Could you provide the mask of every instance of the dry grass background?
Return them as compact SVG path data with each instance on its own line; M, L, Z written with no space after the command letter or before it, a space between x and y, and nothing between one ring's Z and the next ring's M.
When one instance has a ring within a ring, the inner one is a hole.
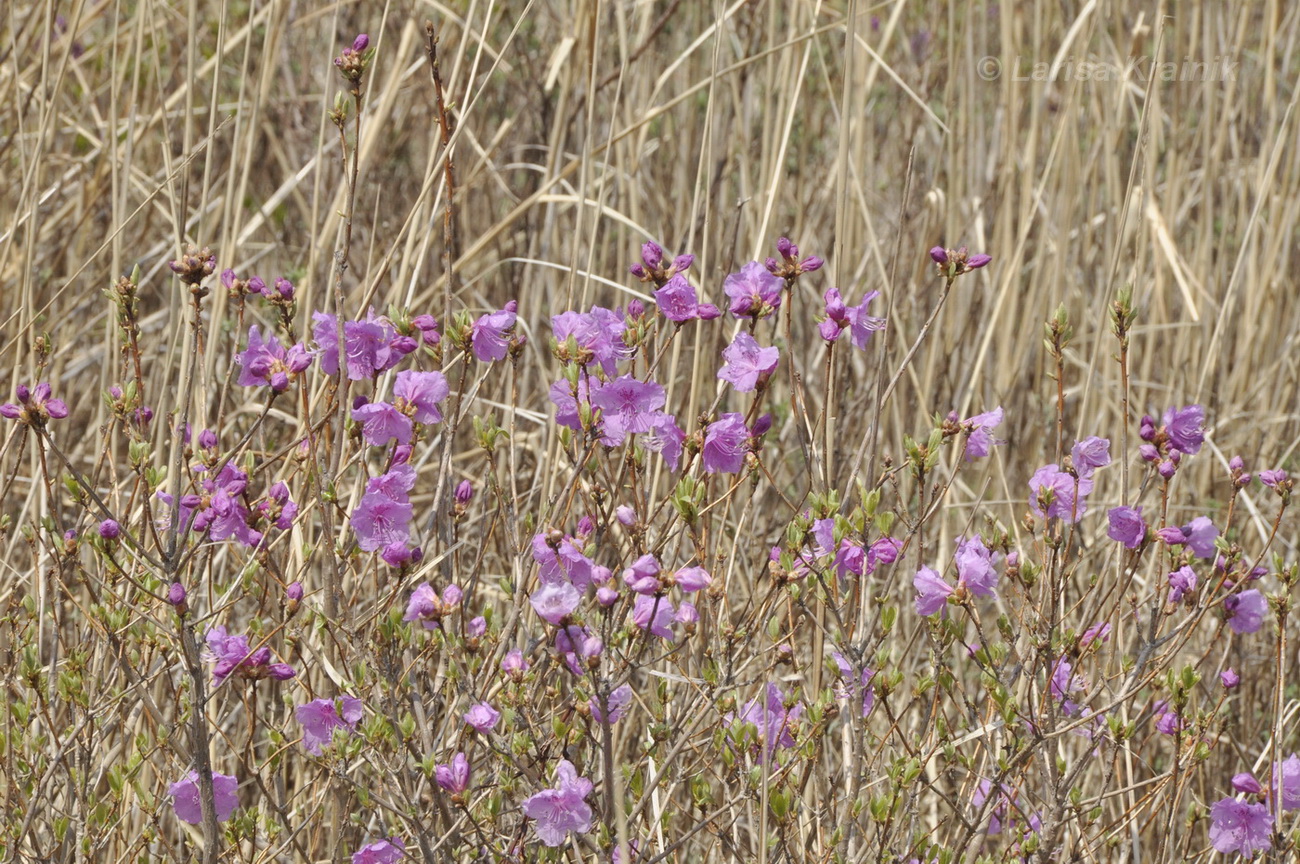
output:
M19 2L0 12L0 391L35 378L42 332L54 341L45 378L74 410L54 435L82 472L96 474L119 507L130 501L130 477L114 481L98 430L109 420L98 394L121 379L118 336L102 289L140 264L146 372L158 418L178 411L187 299L165 266L188 241L212 246L222 267L296 279L301 323L327 298L347 193L338 135L323 118L341 87L330 59L360 31L379 49L368 79L351 266L342 284L349 309L395 304L444 316L443 160L424 41L424 20L434 21L456 131L451 149L456 175L453 309L489 310L514 297L535 350L521 368L520 392L540 396L556 376L543 321L565 308L623 304L643 288L625 273L644 239L697 256L694 282L716 303L723 276L785 235L828 260L824 284L883 291L875 311L890 318L878 351L855 357L838 387L836 476L843 487L873 404L880 362L891 373L926 320L941 287L923 250L938 244L992 253L993 265L962 281L880 419L883 451L949 409L966 416L1000 404L1008 413L990 487L954 489L950 532L961 531L978 498L1014 526L1028 473L1053 457L1054 389L1041 323L1064 303L1078 334L1067 355L1067 432L1117 435L1125 418L1106 309L1120 287L1132 286L1138 311L1129 422L1171 404L1206 403L1212 446L1187 475L1177 506L1190 516L1227 495L1226 458L1240 452L1251 466L1293 465L1300 437L1299 140L1300 7L1275 0L1235 4L1112 2L965 4L791 0L461 0L455 3ZM45 560L17 529L50 510L33 448L19 452L7 427L3 456L10 524L0 574L6 698L26 699L12 651L24 600L47 612L64 601L32 572ZM101 693L113 721L95 737L61 717L34 718L27 734L81 755L72 776L100 770L141 727L132 695ZM540 505L567 477L541 397L515 418L521 509ZM36 809L20 861L52 848L59 815L82 819L52 768L34 798L0 776L9 814ZM218 400L235 336L226 329L205 353L194 426L252 421L259 406ZM709 386L720 330L689 329L675 348L672 405ZM151 819L126 809L90 860L130 860ZM1034 80L1034 64L1109 63L1110 80ZM783 482L798 488L804 472L791 422L776 448L788 455ZM457 477L483 474L482 456L466 445L453 462ZM1184 80L1162 80L1151 63L1204 62ZM76 650L76 610L67 605L62 656ZM1247 502L1262 538L1272 504ZM1290 558L1299 539L1292 519L1277 540ZM167 423L153 424L156 452L168 453ZM784 513L753 529L770 542ZM95 654L88 679L117 662ZM214 291L212 321L227 310Z

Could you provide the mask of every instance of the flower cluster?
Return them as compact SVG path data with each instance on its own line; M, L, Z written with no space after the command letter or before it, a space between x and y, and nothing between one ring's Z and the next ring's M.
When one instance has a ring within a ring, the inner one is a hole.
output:
M214 662L213 673L214 683L219 684L231 676L254 681L263 679L286 680L295 676L295 672L287 663L273 662L270 648L264 645L253 650L246 635L230 635L224 626L217 625L206 633L207 659Z
M52 389L48 383L42 382L31 388L25 385L18 385L15 390L17 402L0 404L0 416L37 428L43 427L48 419L62 419L68 417L68 408L62 400L51 398Z

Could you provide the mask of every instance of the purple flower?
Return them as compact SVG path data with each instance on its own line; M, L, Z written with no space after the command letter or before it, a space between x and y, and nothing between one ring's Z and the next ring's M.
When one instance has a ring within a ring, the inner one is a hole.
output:
M257 325L251 325L249 332L247 349L235 358L241 369L237 384L244 386L270 385L276 392L286 390L290 381L310 365L311 356L300 342L286 350L273 335L264 343Z
M391 837L387 840L382 840L366 845L352 855L352 864L397 864L404 859L404 844L402 840L396 837ZM358 37L359 42L363 37Z
M743 415L739 413L724 413L720 419L707 427L702 454L704 468L707 473L737 473L742 470L748 448L749 431L745 424Z
M1204 421L1204 408L1199 405L1190 405L1176 409L1172 407L1166 410L1162 421L1170 449L1192 456L1199 451L1204 439L1203 425Z
M669 641L677 641L672 628L675 612L673 605L667 597L638 594L635 601L632 615L634 624L639 628Z
M1238 853L1246 857L1253 857L1256 852L1269 850L1271 846L1270 836L1274 818L1265 805L1247 803L1231 798L1224 798L1214 803L1210 809L1210 820L1209 839L1216 850L1225 854Z
M987 835L993 836L1001 833L1004 828L1013 826L1021 820L1034 832L1038 833L1041 828L1041 820L1037 814L1031 814L1025 819L1025 808L1022 800L1007 784L998 784L997 801L993 806ZM983 778L977 785L972 797L972 805L977 810L983 808L990 795L995 792L992 782Z
M1201 516L1193 519L1188 525L1182 526L1182 531L1184 535L1184 542L1198 558L1207 559L1215 556L1215 547L1214 542L1220 532L1208 517Z
M556 341L563 344L572 336L586 366L598 365L607 376L616 376L618 362L630 356L631 350L623 341L623 334L627 326L624 318L611 310L594 305L589 313L567 311L552 317L552 326Z
M1169 602L1177 604L1185 594L1195 591L1198 583L1197 576L1190 566L1184 566L1170 573L1168 579L1170 587Z
M295 676L294 670L285 663L272 663L270 649L264 646L252 651L247 635L230 636L224 626L216 626L208 631L205 639L207 647L206 659L216 662L213 669L214 684L219 684L232 675L251 680L271 679L284 680Z
M1112 628L1109 623L1103 622L1091 626L1084 632L1080 638L1080 648L1086 648L1095 641L1100 641L1104 642L1109 640Z
M766 318L781 305L782 280L771 274L758 261L752 261L743 266L740 272L728 275L724 281L724 291L731 300L730 311L737 319Z
M1059 518L1072 523L1081 519L1087 509L1083 498L1092 491L1093 482L1090 476L1081 476L1077 479L1067 472L1061 471L1056 464L1049 464L1037 470L1029 481L1030 490L1029 507L1038 518Z
M632 591L639 594L648 595L654 594L660 590L662 586L659 578L661 567L657 559L652 555L646 554L634 561L631 566L624 571L623 576L624 581Z
M1050 683L1050 689L1052 696L1060 702L1064 711L1068 715L1073 715L1078 712L1079 706L1071 697L1077 694L1081 694L1087 687L1087 681L1080 675L1074 674L1072 665L1064 656L1059 658L1054 668Z
M410 522L414 513L407 494L414 484L414 470L407 465L396 466L387 473L370 479L359 504L350 517L350 522L357 537L359 547L364 551L373 552L397 543L406 544L410 538Z
M1268 607L1267 601L1258 589L1250 589L1224 599L1223 606L1230 616L1227 621L1229 627L1237 634L1249 634L1259 630Z
M684 277L679 274L674 276L660 288L654 292L654 299L660 311L670 320L676 323L682 323L699 318L707 320L718 317L719 311L713 304L699 304L695 287L690 285Z
M1093 470L1110 464L1111 458L1109 451L1110 440L1094 436L1091 436L1074 444L1071 453L1072 461L1075 469L1081 476Z
M471 342L474 355L479 361L487 363L504 359L508 353L510 335L516 325L517 319L516 310L518 304L514 301L509 301L502 310L481 316L473 323L471 331Z
M1274 763L1273 770L1273 778L1270 785L1276 791L1280 785L1280 793L1279 797L1283 810L1287 811L1300 809L1300 758L1293 752L1288 758L1280 763Z
M791 708L786 708L784 695L776 684L768 682L764 698L750 700L738 712L725 715L722 722L734 732L742 724L753 724L757 733L757 744L761 746L761 753L764 761L769 760L778 747L785 748L793 747L796 743L792 733L804 711L803 703L797 703Z
M362 424L362 434L367 443L373 446L384 446L394 440L403 445L410 442L413 429L411 419L395 406L385 402L372 402L353 408L352 417Z
M692 593L708 587L712 581L711 575L702 567L694 566L680 569L676 572L674 579L677 585L683 592Z
M949 585L932 569L922 566L914 576L914 586L917 592L915 604L918 614L924 617L928 617L937 613L943 609L954 589Z
M511 649L505 656L501 663L501 670L516 681L521 680L523 675L530 667L528 663L524 658L521 650L517 649Z
M870 291L865 293L860 303L856 306L845 307L852 345L860 350L865 350L872 334L886 327L886 319L869 315L866 310L869 303L879 296L879 291Z
M427 630L439 629L441 619L453 609L459 601L460 589L454 585L448 586L444 593L444 598L440 598L435 590L427 581L415 588L409 599L403 621L408 622L419 621L422 627Z
M736 335L735 340L721 353L727 364L716 374L719 379L730 382L738 392L753 392L758 386L760 381L765 381L775 370L779 361L779 350L775 347L762 348L752 336L742 331Z
M633 693L630 685L624 684L612 691L608 697L609 717L608 721L611 726L617 722L625 713L632 700ZM592 717L597 723L605 723L605 714L600 705L600 700L594 696L588 701Z
M589 389L586 376L579 378L576 399L573 388L568 380L562 379L552 384L548 392L549 399L556 407L555 421L561 426L578 431L582 430L579 404L590 404Z
M465 722L479 732L486 734L494 728L501 715L488 702L481 702L472 706L464 716Z
M556 626L560 625L564 619L575 611L581 600L581 594L573 585L566 581L561 581L542 585L540 589L531 594L529 601L540 618Z
M424 372L405 370L397 374L393 390L398 409L409 414L414 421L424 424L435 424L441 422L443 417L437 404L447 398L450 393L449 385L444 375L439 371Z
M593 407L601 409L604 432L604 443L614 446L623 443L627 435L650 431L656 418L656 412L665 405L665 392L663 387L654 381L640 381L628 374L612 381L592 383L591 388L591 403Z
M1166 710L1162 712L1158 712L1155 725L1156 730L1160 733L1166 735L1173 735L1182 730L1185 725L1181 717L1175 712Z
M985 457L990 454L992 447L1005 442L993 438L992 431L1003 423L1004 414L1003 409L999 406L990 411L976 415L962 422L962 427L971 430L965 448L964 459L969 462L977 458Z
M325 699L317 699L297 707L295 713L296 717L303 728L303 746L312 755L321 755L322 746L331 743L335 732L340 729L354 731L362 716L362 704L360 698L344 695L335 700Z
M1134 508L1123 506L1108 510L1109 525L1108 538L1121 543L1128 548L1135 550L1141 546L1145 538L1147 527L1141 515L1141 507Z
M106 540L113 540L119 538L121 531L120 526L114 519L105 519L98 527L98 532L100 537Z
M202 812L199 776L197 771L192 770L179 781L169 784L169 793L173 798L173 808L178 818L185 822L196 825L202 823ZM218 823L229 819L238 805L238 781L234 776L226 775L213 771L212 777L214 804Z
M641 440L642 447L650 451L660 453L669 470L674 471L678 469L686 433L677 425L674 416L661 412L657 412L647 434Z
M590 831L592 824L592 810L583 800L594 789L591 782L578 776L575 767L566 760L560 760L556 770L556 786L534 794L522 802L522 810L525 815L535 820L537 835L546 846L555 847L563 844L569 832L582 834Z
M435 764L435 781L440 788L454 795L462 794L468 789L470 773L469 761L465 753L457 752L449 764Z
M996 597L995 589L998 576L992 561L992 553L983 543L979 534L969 539L960 539L955 557L959 578L959 584L963 586L973 595L983 597Z
M1281 483L1285 482L1288 478L1288 474L1285 470L1279 469L1274 470L1261 470L1259 473L1259 478L1264 485L1271 488L1275 488Z
M387 317L375 316L372 308L364 320L345 321L343 327L347 373L350 380L367 380L396 365L405 355L417 347L416 341L401 337ZM331 375L338 374L340 357L336 315L317 312L313 314L313 337L318 344L322 372Z
M1226 689L1235 689L1240 683L1240 676L1233 668L1228 668L1220 673L1220 678L1222 686Z
M1249 773L1244 772L1234 775L1231 781L1231 785L1235 791L1248 794L1260 794L1263 790L1263 788L1257 779Z
M875 702L874 690L870 685L870 681L874 674L873 670L863 667L859 673L855 674L852 666L841 652L832 652L832 656L843 679L837 689L837 695L853 702L860 691L861 695L861 713L864 718L871 712Z
M167 600L169 604L176 608L178 613L184 615L187 608L187 595L186 590L180 582L173 582L170 586Z
M30 389L25 385L18 385L15 389L17 403L6 403L0 406L0 416L34 426L42 426L47 418L60 419L68 417L68 408L62 400L50 398L52 390L48 383L43 382Z

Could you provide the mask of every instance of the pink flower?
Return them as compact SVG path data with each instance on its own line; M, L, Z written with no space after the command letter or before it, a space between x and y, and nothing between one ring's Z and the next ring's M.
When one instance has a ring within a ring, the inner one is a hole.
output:
M1122 506L1108 510L1108 516L1109 524L1108 537L1133 550L1139 549L1146 536L1147 527L1141 515L1141 507L1133 508Z
M677 641L672 628L675 610L669 598L645 594L638 594L633 607L633 622L639 628L669 641Z
M382 840L366 845L352 855L352 864L397 864L404 859L404 844L402 840L396 837L391 837L387 840Z
M1079 522L1086 510L1084 497L1093 490L1093 481L1090 476L1080 475L1077 479L1068 473L1060 470L1056 464L1049 464L1037 470L1029 481L1031 493L1029 500L1030 511L1040 518L1059 518L1072 523Z
M750 334L743 331L738 333L733 341L722 353L726 365L716 374L719 379L730 382L738 392L752 392L774 372L779 362L779 350L775 347L762 348Z
M472 326L471 335L471 342L474 355L481 362L490 362L502 360L507 356L510 336L516 325L517 319L516 310L518 304L514 301L510 301L501 310L481 316Z
M718 317L719 309L712 304L699 304L696 291L682 275L678 274L672 277L660 288L654 292L654 299L660 311L670 320L678 324L697 319L710 319Z
M993 438L992 430L1000 426L1004 418L1004 412L1000 406L994 409L974 416L962 422L962 427L971 430L965 448L964 457L967 462L988 456L994 446L1005 442Z
M435 781L439 787L455 795L462 794L467 790L469 785L470 769L468 758L463 752L457 752L449 764L435 764Z
M581 600L582 595L573 585L566 581L545 584L530 596L530 602L539 617L551 624L558 626L571 614L575 611Z
M202 810L199 777L197 771L191 770L184 778L169 785L169 794L174 798L173 809L179 819L190 824L200 824L202 820ZM216 816L219 823L229 819L238 805L238 782L235 777L213 772L212 778Z
M739 413L725 413L719 420L709 425L706 430L702 457L704 468L707 473L739 473L744 466L744 461L748 448L749 430L745 424L743 415Z
M782 280L771 274L759 262L751 261L743 266L740 272L728 275L724 281L724 292L731 298L730 311L735 317L744 319L769 317L781 304Z
M1267 601L1257 589L1250 589L1224 599L1223 607L1230 615L1227 621L1229 627L1239 635L1253 633L1259 630L1268 607Z
M438 404L449 396L449 386L444 375L439 371L425 372L407 370L397 373L394 388L397 408L407 414L416 422L427 424L439 423L443 419Z
M296 717L303 728L303 746L312 755L321 755L322 746L331 743L337 730L354 731L362 716L362 704L360 698L344 695L335 700L325 699L317 699L297 707L295 713Z
M631 685L623 684L610 693L608 698L609 716L608 722L612 726L624 715L632 700L633 694ZM592 718L598 723L605 723L605 714L600 705L599 697L593 696L589 701Z
M915 604L917 612L924 617L928 617L937 613L945 607L948 597L952 594L954 589L941 578L933 569L922 566L914 576L914 586L917 592Z
M1271 846L1270 836L1274 818L1265 804L1251 804L1231 798L1224 798L1214 803L1210 809L1210 820L1209 839L1216 850L1224 854L1237 853L1249 858L1254 856L1256 852L1269 850Z
M481 702L472 706L464 716L466 723L481 733L486 734L494 728L501 715L488 702Z
M793 747L796 743L792 733L805 710L801 702L787 708L784 694L776 684L768 682L764 699L755 699L748 702L736 713L729 713L723 717L723 723L734 732L740 724L752 724L757 732L757 742L761 747L762 759L769 759L778 747L785 748Z
M560 760L556 770L556 787L536 793L522 803L523 814L537 821L535 826L538 837L546 846L555 847L563 844L569 832L587 833L592 827L592 810L583 800L594 789L591 782L578 776L575 767L566 760Z

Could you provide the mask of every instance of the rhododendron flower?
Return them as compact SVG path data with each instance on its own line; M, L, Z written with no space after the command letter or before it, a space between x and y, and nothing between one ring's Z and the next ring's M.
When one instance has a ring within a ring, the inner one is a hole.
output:
M1075 469L1081 476L1096 469L1110 464L1111 460L1109 451L1110 440L1094 436L1091 436L1075 443L1071 452L1072 461Z
M530 664L525 660L520 649L511 649L505 656L501 663L501 667L502 671L515 680L521 680L524 673L530 668Z
M848 700L852 703L861 691L861 713L864 718L871 712L875 702L874 689L869 685L874 672L864 666L856 676L852 666L841 652L832 652L832 656L843 679L837 687L837 695Z
M1259 630L1268 607L1267 601L1258 590L1250 589L1224 599L1223 606L1230 616L1227 621L1228 626L1238 634L1249 634Z
M1108 516L1109 526L1108 537L1133 550L1139 549L1145 539L1147 527L1141 515L1141 507L1134 508L1122 506L1108 510Z
M1288 811L1300 809L1300 758L1293 752L1288 758L1280 763L1274 763L1273 770L1273 779L1270 784L1275 793L1280 788L1279 800L1283 809Z
M425 372L405 370L397 374L394 386L395 403L397 408L416 422L424 424L435 424L441 422L443 417L437 404L449 396L450 392L449 385L443 373L436 371Z
M665 389L654 381L640 381L628 374L612 381L592 383L591 388L591 405L602 410L602 420L604 432L604 443L614 446L623 443L627 435L648 432L653 427L656 412L665 405Z
M554 625L560 625L564 619L575 611L581 600L581 594L573 585L566 581L545 584L530 595L530 602L539 617Z
M608 698L609 716L608 722L612 727L625 713L632 700L633 693L630 685L625 684L618 687L610 693ZM594 696L588 701L592 717L597 723L605 723L605 714L600 705L599 697Z
M1209 838L1215 849L1223 854L1238 853L1248 858L1260 851L1268 851L1271 847L1271 835L1274 818L1265 804L1248 803L1231 798L1224 798L1214 803L1210 809L1210 821Z
M622 341L627 325L625 319L611 310L594 305L589 313L566 311L551 318L555 339L563 345L571 336L579 350L584 366L598 365L606 376L616 376L619 362L631 355L631 349Z
M634 604L632 619L637 627L669 641L676 641L676 636L672 629L675 613L674 606L667 597L638 594Z
M468 758L464 752L457 752L449 764L435 764L435 781L440 788L454 795L463 794L469 787L470 767Z
M485 734L489 732L494 728L500 717L500 713L487 702L481 702L472 706L464 716L465 722L478 731Z
M364 320L344 321L345 361L348 378L352 380L367 380L397 365L403 357L415 350L419 346L415 339L401 335L385 316L377 316L371 308ZM319 347L321 370L330 375L338 374L340 355L338 341L337 317L331 314L316 312L313 316L313 336Z
M693 566L679 569L674 575L674 580L676 584L683 592L692 593L708 587L712 582L712 577L703 567Z
M1204 440L1203 426L1205 411L1201 405L1190 405L1182 408L1168 408L1163 416L1163 427L1170 450L1192 455L1198 453Z
M1279 484L1285 483L1288 478L1288 473L1284 470L1280 469L1270 470L1266 470L1259 471L1259 476L1262 483L1266 486L1272 488L1277 488Z
M441 619L458 606L463 593L459 587L453 584L448 586L441 597L427 581L415 588L409 599L403 621L408 622L419 621L422 627L427 630L439 629Z
M726 363L716 374L719 379L730 382L738 392L751 392L756 390L760 381L765 381L775 370L779 361L779 350L775 347L762 348L751 335L743 331L737 334L733 342L723 350L722 355Z
M1026 812L1023 801L1008 784L1000 784L997 794L997 802L993 805L987 835L992 836L999 834L1006 828L1013 826L1018 822L1024 822L1030 830L1038 834L1041 830L1041 820L1037 813L1032 813L1026 818ZM972 805L977 811L984 807L985 803L994 790L992 782L983 778L977 785L972 798Z
M938 573L928 567L922 566L914 576L914 586L917 592L915 604L918 614L924 617L934 615L945 607L948 597L953 593L954 589L940 577Z
M406 444L410 442L413 429L411 419L394 405L384 402L369 402L353 409L352 415L355 420L362 424L362 433L366 442L372 446L384 446L394 440L399 444Z
M312 755L321 755L322 746L332 742L336 730L354 731L362 716L362 703L360 698L344 695L335 700L317 699L296 707L295 716L303 727L303 746Z
M283 348L273 334L265 343L261 337L258 326L253 324L249 329L248 346L244 352L237 354L235 360L242 367L237 383L242 386L256 386L268 384L277 392L286 390L291 380L310 365L311 356L300 342L287 349Z
M872 334L887 325L885 319L871 316L866 311L869 304L880 295L878 291L866 292L857 306L847 306L838 288L829 288L824 295L824 307L827 318L819 324L819 333L826 342L836 342L844 329L849 329L852 345L861 350L865 350Z
M654 594L660 590L662 584L658 578L661 572L660 564L653 555L646 554L634 561L631 566L624 571L623 579L630 589L636 593L646 595Z
M660 453L665 463L671 471L677 471L685 439L685 433L677 424L673 416L659 411L655 417L648 432L641 440L641 445L647 450Z
M964 453L965 462L990 455L992 447L1005 442L993 438L992 431L1003 423L1004 415L1003 409L999 406L990 411L979 414L961 422L962 427L970 430Z
M198 772L191 769L186 776L179 781L169 784L168 792L173 798L173 809L179 819L190 824L200 824L202 820L201 792ZM238 805L238 780L233 776L223 774L213 771L212 779L216 817L218 822L223 822L229 819Z
M500 310L482 316L475 321L471 330L471 344L474 355L481 362L492 362L504 359L508 353L510 335L517 323L517 301L511 300Z
M231 636L224 626L217 625L207 632L205 659L215 662L213 671L214 683L219 684L234 673L237 677L253 680L272 678L276 680L287 680L295 675L294 669L283 663L271 663L271 651L266 645L252 651L247 635Z
M593 791L593 783L578 776L575 767L567 760L561 760L557 766L555 787L537 793L522 801L522 809L525 815L535 820L535 826L538 837L546 846L553 847L563 845L569 832L582 834L590 831L592 824L592 811L583 799Z
M1099 641L1104 642L1109 640L1112 629L1112 627L1109 623L1103 622L1091 626L1084 632L1080 638L1080 648L1085 648L1094 642Z
M1220 673L1220 678L1222 686L1226 689L1235 689L1240 683L1240 676L1233 668L1228 668Z
M588 379L584 376L579 378L576 399L574 395L574 389L568 380L562 379L551 385L548 392L549 399L556 407L555 420L559 425L578 431L582 430L579 404L590 404Z
M757 743L760 748L761 758L765 761L771 758L778 747L785 748L793 747L796 742L792 733L804 711L804 705L800 702L787 709L784 695L777 685L769 682L766 687L765 698L749 700L738 712L730 712L723 717L723 724L734 731L742 724L752 724L757 732Z
M68 408L62 400L51 398L52 388L47 382L42 382L30 389L25 385L18 385L15 390L17 402L0 404L0 416L31 426L42 426L47 419L62 419L68 417Z
M1054 668L1050 683L1050 689L1052 696L1060 702L1064 711L1068 715L1073 715L1078 712L1079 706L1071 697L1086 690L1087 684L1086 679L1080 675L1074 674L1073 665L1064 657L1060 657Z
M1208 517L1201 516L1195 518L1181 529L1184 536L1184 543L1198 558L1207 559L1215 555L1215 540L1219 534L1219 530Z
M1170 586L1169 603L1178 603L1186 593L1195 591L1198 581L1195 572L1187 565L1169 573L1168 580Z
M357 537L359 547L364 551L373 552L397 543L406 545L410 538L410 522L414 513L408 495L415 482L414 470L404 464L395 467L387 473L370 479L359 504L350 517L350 522Z
M739 413L724 413L720 419L707 427L702 454L704 468L707 473L737 473L742 470L748 448L749 430L745 424L743 415Z
M1081 474L1077 479L1067 472L1061 471L1056 464L1049 464L1037 470L1029 481L1030 492L1029 509L1040 518L1059 518L1072 523L1079 521L1086 511L1085 496L1093 490L1093 478Z
M1231 781L1231 785L1235 791L1248 794L1259 794L1263 791L1263 787L1253 775L1244 772L1234 775Z
M678 274L669 279L664 285L654 292L654 299L660 311L671 321L679 323L697 319L710 320L719 316L719 309L714 304L699 304L696 290L684 277Z
M352 855L352 864L397 864L405 858L404 852L405 848L402 840L396 837L392 837L387 840L381 840L364 846Z
M980 536L976 535L969 539L959 538L955 560L959 576L959 584L965 587L973 595L983 597L996 597L995 591L998 575L994 568L992 552L984 545Z
M728 275L724 281L724 291L731 300L730 311L737 319L768 318L781 304L781 296L783 281L770 273L759 262L751 261L743 266L739 272Z

